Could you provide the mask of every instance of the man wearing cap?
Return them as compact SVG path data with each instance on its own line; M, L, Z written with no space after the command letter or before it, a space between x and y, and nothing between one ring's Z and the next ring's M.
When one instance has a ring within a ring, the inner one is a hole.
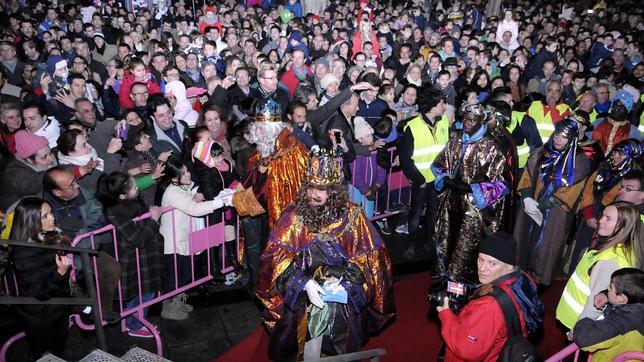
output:
M507 293L518 314L521 327L521 334L525 337L539 329L543 321L544 308L537 294L536 286L531 279L516 266L517 247L515 239L507 233L497 232L489 236L481 242L476 263L478 278L481 285L475 292L474 296L458 315L454 314L448 305L448 298L445 297L442 305L437 307L438 315L442 323L441 334L445 343L445 361L497 361L508 338L508 329L503 311L495 297L490 293Z
M324 153L312 154L306 177L293 204L286 208L272 230L267 246L261 257L261 275L256 294L265 308L264 322L271 332L269 359L277 361L320 359L320 351L333 355L359 351L371 333L377 332L394 314L391 264L385 244L359 207L348 200L346 187L343 183L341 159Z
M630 93L622 90L615 97L607 117L597 119L594 130L592 134L592 139L597 140L606 156L610 153L614 146L623 140L629 138L633 138L638 140L642 140L642 135L635 125L630 123L630 113L633 109L634 99Z
M117 45L107 43L105 39L105 35L101 32L97 32L93 34L93 39L95 46L91 53L94 60L103 64L107 64L109 60L110 60L116 56L118 52Z
M15 158L10 160L7 165L2 178L2 186L0 189L0 209L5 210L15 202L24 196L37 195L41 193L43 188L42 181L44 172L48 169L58 164L49 146L49 142L46 138L24 130L18 130L15 135L15 145L16 149Z

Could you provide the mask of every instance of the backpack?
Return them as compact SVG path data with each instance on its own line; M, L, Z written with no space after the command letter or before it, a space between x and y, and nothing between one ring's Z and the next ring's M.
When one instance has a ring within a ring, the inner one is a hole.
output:
M505 318L508 334L508 338L499 357L498 361L503 362L540 362L542 361L537 352L536 347L525 338L523 336L521 332L521 328L519 316L516 308L510 297L502 288L495 286L494 290L491 294L499 304L503 312Z

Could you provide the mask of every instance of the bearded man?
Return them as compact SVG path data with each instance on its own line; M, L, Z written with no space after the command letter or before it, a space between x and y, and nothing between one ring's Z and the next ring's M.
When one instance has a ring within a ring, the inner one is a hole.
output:
M256 282L258 275L257 271L261 248L268 236L268 232L280 216L284 209L294 201L300 186L306 175L306 170L308 163L308 157L306 146L299 142L282 121L282 110L279 103L270 99L265 103L257 103L255 110L255 121L249 125L249 142L256 144L257 148L249 158L243 183L244 187L251 188L256 198L267 212L267 216L261 215L253 218L247 217L243 219L246 252L248 259L248 265L252 280Z
M358 351L366 342L370 333L378 331L394 314L391 263L384 242L358 206L348 201L346 185L342 184L342 163L340 158L324 153L312 155L307 179L301 188L295 203L285 210L273 228L266 248L260 260L261 270L257 296L266 309L263 316L264 322L271 332L269 359L280 361L319 359L323 344L325 354L340 354Z

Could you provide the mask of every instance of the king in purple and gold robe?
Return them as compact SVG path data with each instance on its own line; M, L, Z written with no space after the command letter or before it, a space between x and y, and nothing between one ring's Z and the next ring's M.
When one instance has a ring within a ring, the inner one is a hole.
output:
M476 133L470 136L460 130L453 130L446 146L435 159L431 169L436 175L435 187L440 193L438 197L438 213L434 241L436 249L437 260L432 266L433 277L445 277L474 283L478 282L477 273L477 260L479 244L488 235L498 231L501 226L504 210L503 199L510 191L503 177L506 160L504 154L498 147L489 133L486 125L482 125ZM446 176L467 186L464 192L446 188L444 183Z
M326 268L340 269L343 276L342 284L348 295L347 304L327 302L328 314L328 333L332 347L338 354L358 351L366 342L370 334L379 330L395 313L392 290L393 278L390 259L383 240L357 205L347 202L346 211L343 216L317 232L313 232L303 224L302 217L297 214L293 205L286 208L272 230L265 250L262 254L260 262L261 267L257 291L257 296L266 309L263 316L264 322L271 332L269 358L276 361L290 361L301 358L313 309L303 288L307 282Z

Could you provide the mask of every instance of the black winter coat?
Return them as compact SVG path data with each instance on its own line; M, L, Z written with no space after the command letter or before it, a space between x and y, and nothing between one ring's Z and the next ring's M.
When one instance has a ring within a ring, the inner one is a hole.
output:
M17 279L20 295L26 297L33 297L39 300L44 301L53 298L62 298L70 296L69 285L69 276L71 268L62 276L58 273L55 259L56 251L52 250L26 247L14 247L11 252L14 271ZM63 351L67 334L67 320L70 313L70 307L63 305L22 305L16 307L17 316L26 333L30 348L33 357L38 357L44 352L48 350L58 354Z
M149 208L141 198L138 197L134 199L124 200L118 204L107 209L108 221L114 225L116 229L118 252L118 260L122 267L121 282L124 301L138 296L137 264L135 251L138 247L141 272L141 293L153 293L159 291L161 287L161 281L160 276L162 272L161 258L164 241L162 236L159 232L159 225L154 219L147 219L134 223L132 219L149 211Z

